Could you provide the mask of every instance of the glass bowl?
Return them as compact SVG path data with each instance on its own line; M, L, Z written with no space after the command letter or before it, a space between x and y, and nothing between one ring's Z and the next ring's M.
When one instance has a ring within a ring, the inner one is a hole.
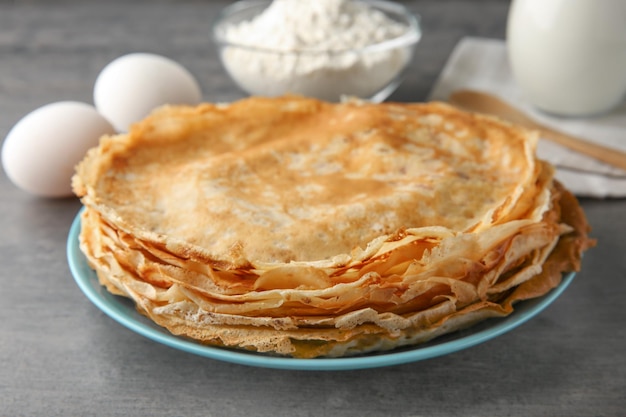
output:
M397 37L358 48L337 50L307 49L280 50L242 44L229 39L228 29L243 22L248 22L260 14L271 4L270 0L238 1L225 8L213 26L213 39L218 48L222 65L235 83L248 94L260 96L279 96L285 94L296 94L336 102L345 97L357 98L377 102L385 100L400 84L406 69L413 57L414 50L421 37L421 28L417 17L400 4L392 1L369 0L361 2L384 14L390 19L406 27L406 32Z

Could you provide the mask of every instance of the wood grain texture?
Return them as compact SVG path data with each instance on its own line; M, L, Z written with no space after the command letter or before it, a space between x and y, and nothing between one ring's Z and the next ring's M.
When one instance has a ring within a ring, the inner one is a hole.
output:
M623 300L626 293L626 200L582 201L600 244L585 256L583 270L562 297L535 319L509 334L462 352L427 361L381 369L343 372L306 372L250 368L193 356L152 342L128 330L106 317L85 298L70 276L65 255L65 244L70 223L81 205L75 199L49 200L34 198L15 188L2 172L0 180L0 416L294 416L538 416L623 416L626 409L626 311ZM0 0L0 139L26 113L43 104L64 99L92 102L91 90L99 70L111 60L126 52L147 51L166 55L186 66L199 79L207 100L224 101L244 97L223 72L209 37L209 23L228 2L208 0L16 1ZM422 16L424 35L405 83L390 99L404 101L424 99L456 42L465 35L503 38L508 1L502 0L419 0L403 2Z

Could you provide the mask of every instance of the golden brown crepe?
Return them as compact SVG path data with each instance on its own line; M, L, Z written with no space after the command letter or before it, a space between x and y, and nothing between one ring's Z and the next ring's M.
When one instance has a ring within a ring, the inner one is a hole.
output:
M141 312L171 331L206 343L297 357L344 356L423 342L490 317L510 315L516 300L541 296L559 284L563 272L578 270L582 252L594 243L587 236L588 226L575 198L553 179L553 168L535 157L536 134L492 118L462 112L442 103L411 104L350 102L337 104L292 96L277 98L251 98L226 105L205 104L197 107L162 107L125 134L103 138L78 166L72 185L86 207L82 218L81 247L102 283L113 293L132 298Z

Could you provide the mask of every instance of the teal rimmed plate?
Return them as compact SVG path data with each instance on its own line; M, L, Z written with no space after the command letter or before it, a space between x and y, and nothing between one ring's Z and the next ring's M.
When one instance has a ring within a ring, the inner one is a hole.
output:
M90 268L84 255L79 249L80 215L77 215L70 229L67 244L67 256L71 272L80 289L93 304L114 320L131 330L156 342L190 353L218 360L251 366L280 369L299 370L347 370L372 368L396 365L429 359L466 349L487 341L508 332L533 318L557 299L574 279L575 273L565 274L561 284L543 297L517 303L515 310L512 314L504 318L489 319L471 328L444 336L426 344L386 352L353 357L335 358L300 359L272 356L265 354L228 349L203 345L192 340L174 335L137 312L132 301L126 298L113 295L100 285L95 272Z

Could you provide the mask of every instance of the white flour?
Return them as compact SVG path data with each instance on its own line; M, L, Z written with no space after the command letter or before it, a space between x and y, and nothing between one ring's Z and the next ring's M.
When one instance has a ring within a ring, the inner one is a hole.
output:
M291 92L333 101L337 101L341 95L349 95L365 98L371 98L398 75L411 57L412 47L404 43L396 47L377 51L359 52L359 48L396 38L408 32L409 27L393 20L366 4L349 0L274 0L266 10L252 20L225 26L221 35L230 42L251 48L226 47L222 52L226 68L236 81L251 94L271 96ZM274 53L274 51L300 53L291 55Z

